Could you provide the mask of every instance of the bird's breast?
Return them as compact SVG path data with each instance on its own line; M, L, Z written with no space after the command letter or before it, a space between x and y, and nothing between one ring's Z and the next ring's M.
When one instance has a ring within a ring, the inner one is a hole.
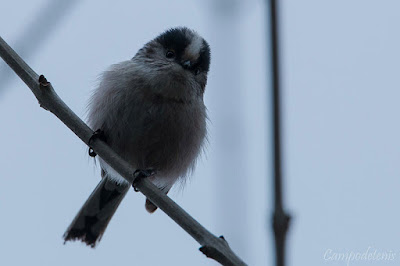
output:
M145 169L152 168L167 176L183 176L192 166L201 149L206 133L206 115L203 101L187 103L177 102L156 102L152 101L139 103L136 109L134 107L127 118L121 120L122 124L115 128L120 128L119 136L115 144L126 159L137 167Z

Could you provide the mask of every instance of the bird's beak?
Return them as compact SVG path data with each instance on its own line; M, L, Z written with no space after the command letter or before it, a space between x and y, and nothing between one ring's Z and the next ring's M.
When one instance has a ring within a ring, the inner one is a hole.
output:
M182 64L182 67L186 69L190 68L191 66L191 61L190 60L186 60L188 61L184 61Z

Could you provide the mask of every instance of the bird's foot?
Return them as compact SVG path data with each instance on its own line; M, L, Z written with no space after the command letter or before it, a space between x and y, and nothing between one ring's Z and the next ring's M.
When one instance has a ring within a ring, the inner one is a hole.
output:
M106 141L106 138L103 130L99 129L93 133L88 142L89 146L89 151L88 149L89 156L94 157L98 154L93 150L93 148L91 146L92 141L95 139L100 139L104 141Z
M134 173L134 181L132 185L132 187L135 189L133 190L137 192L139 191L135 186L135 181L140 179L143 178L147 178L155 175L156 174L156 170L152 169L144 169L146 170L141 169L137 169Z

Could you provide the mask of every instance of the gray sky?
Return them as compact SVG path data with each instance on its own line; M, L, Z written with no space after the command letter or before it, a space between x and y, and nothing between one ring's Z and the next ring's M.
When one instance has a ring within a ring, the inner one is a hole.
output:
M388 261L351 261L350 265L397 265L400 260L399 230L400 218L397 207L400 197L400 166L399 85L400 40L398 32L400 3L396 1L337 0L333 1L282 1L283 108L285 201L289 210L294 217L288 238L288 265L346 265L345 261L328 260L335 253L393 252L395 259ZM271 212L270 113L268 88L265 13L263 1L186 1L101 1L85 0L76 6L27 61L39 74L44 73L62 99L80 116L84 118L87 100L99 74L110 65L132 57L141 46L167 28L184 25L195 29L211 44L212 60L205 101L209 111L210 143L193 176L183 189L175 189L170 196L217 236L223 234L237 254L251 265L270 265L273 261L272 235L269 224ZM118 210L98 247L94 251L79 243L62 244L62 234L99 180L99 170L88 157L86 146L56 118L39 107L34 95L14 76L0 94L1 147L0 204L0 265L216 265L198 251L199 245L161 211L149 216L144 209L144 196L130 191ZM25 1L3 1L0 19L0 35L12 46L38 12L45 14L51 10L40 10L47 0Z

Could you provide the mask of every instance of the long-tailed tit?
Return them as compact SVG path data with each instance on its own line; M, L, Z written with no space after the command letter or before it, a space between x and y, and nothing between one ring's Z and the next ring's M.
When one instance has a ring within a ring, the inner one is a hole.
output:
M149 42L130 60L113 65L102 75L100 84L94 92L89 104L89 115L88 123L93 130L101 130L107 143L124 159L136 169L154 169L156 174L148 178L161 190L166 194L178 179L184 178L193 167L202 147L206 134L206 109L203 100L210 60L210 49L206 41L192 30L183 27L168 30ZM102 179L79 212L64 235L64 240L80 240L93 247L98 243L117 208L129 189L129 184L112 168L99 157ZM147 199L145 205L147 211L151 213L158 208Z

